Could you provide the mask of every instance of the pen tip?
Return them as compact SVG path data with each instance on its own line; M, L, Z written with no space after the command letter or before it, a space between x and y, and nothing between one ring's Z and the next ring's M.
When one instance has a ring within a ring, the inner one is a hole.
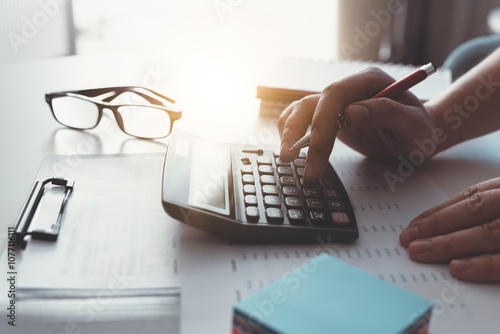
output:
M295 150L295 148L293 144L289 149L288 151L290 152L294 150Z

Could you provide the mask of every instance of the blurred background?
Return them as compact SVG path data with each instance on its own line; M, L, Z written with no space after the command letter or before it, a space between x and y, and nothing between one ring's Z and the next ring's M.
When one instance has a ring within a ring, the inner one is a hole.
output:
M206 52L220 54L249 61L267 59L269 63L286 56L322 59L346 58L419 64L431 61L440 66L451 51L463 42L475 37L500 33L500 13L496 9L500 4L500 0L234 0L33 0L0 0L0 64L61 55L124 53L156 54L181 52L187 54Z

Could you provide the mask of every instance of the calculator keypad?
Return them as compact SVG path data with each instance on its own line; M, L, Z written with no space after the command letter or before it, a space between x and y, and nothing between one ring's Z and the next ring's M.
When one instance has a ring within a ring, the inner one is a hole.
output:
M251 223L280 225L287 224L293 225L330 226L345 226L351 223L347 210L348 206L347 199L342 199L338 178L326 176L314 185L304 184L303 178L306 162L304 153L292 162L284 162L274 153L264 151L263 155L248 154L240 157L239 176L240 190L241 188L246 220Z

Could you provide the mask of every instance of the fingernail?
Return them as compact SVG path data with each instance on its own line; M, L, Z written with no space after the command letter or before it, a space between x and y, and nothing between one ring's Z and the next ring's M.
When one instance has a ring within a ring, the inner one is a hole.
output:
M408 227L402 231L400 237L406 246L407 245L411 242L417 238L419 230L418 231L418 227Z
M471 266L470 260L452 260L450 264L450 269L454 271L457 271L462 272L468 270Z
M314 173L314 168L312 163L311 162L307 162L304 172L304 176L303 176L305 181L309 181L309 180L313 179Z
M361 123L365 121L370 117L370 113L369 109L362 105L356 104L354 104L349 106L346 112L348 123L352 124Z
M314 128L311 133L310 147L311 146L317 146L320 140L320 137L319 132L317 128Z
M411 255L416 255L427 252L431 249L431 242L427 240L418 240L411 243L410 244L408 250Z

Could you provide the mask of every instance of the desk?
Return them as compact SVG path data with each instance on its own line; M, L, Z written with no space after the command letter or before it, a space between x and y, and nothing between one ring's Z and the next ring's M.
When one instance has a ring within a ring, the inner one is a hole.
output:
M214 133L219 135L219 139L230 141L239 141L252 132L252 128L257 125L258 102L255 98L256 81L259 75L263 75L267 68L263 67L260 73L250 66L243 70L231 68L231 62L226 63L226 68L209 67L205 58L181 63L178 58L159 57L146 59L134 56L113 55L108 57L95 56L57 58L12 65L0 69L0 98L1 102L0 127L2 163L0 169L2 177L2 199L0 203L0 238L3 252L8 225L13 225L34 180L41 162L44 156L56 154L69 154L164 153L169 139L149 141L136 139L121 133L112 118L90 131L74 131L61 126L54 120L44 99L44 93L56 91L97 87L132 85L144 86L158 91L176 99L182 106L184 112L181 120L176 123L176 127L187 128L200 134L214 137ZM140 330L149 333L178 331L178 299L174 298L171 309L164 316L138 325L131 322L119 322L107 321L90 323L80 328L85 332L108 332L110 328L117 331L134 333ZM65 331L66 321L53 320L42 324L34 323L21 315L15 333L57 333ZM2 310L5 300L7 288L3 278L0 285ZM228 124L241 124L245 127L229 126ZM6 321L1 320L0 328L4 328ZM224 90L228 90L232 95L226 96Z
M236 71L234 75L244 79L233 85L230 80L219 82L219 86L231 90L233 96L226 100L219 89L210 89L210 78L224 79L223 75L205 76L202 85L198 79L204 63L188 70L186 66L172 67L176 59L160 58L145 60L134 57L110 56L108 57L79 57L57 58L0 68L0 98L2 110L0 117L1 154L2 196L0 203L0 239L4 241L8 225L13 224L33 182L42 158L52 154L67 154L165 152L168 139L156 141L141 141L124 135L114 126L82 132L72 131L60 126L52 117L44 99L44 94L53 91L119 85L145 85L175 98L182 104L185 114L177 126L214 137L214 133L226 141L238 141L250 138L259 125L257 117L259 103L254 97L257 81L273 64L261 67L247 68L245 73ZM486 179L498 176L500 169L500 156L496 149L500 133L495 133L463 144L440 154L424 167L450 197L470 185ZM120 322L110 321L89 323L82 332L134 332L155 333L160 329L164 332L178 332L178 300L174 300L170 311L164 318L149 320L145 323ZM64 332L65 322L51 321L41 324L19 319L27 325L6 333L55 333ZM82 137L95 144L84 150L76 145ZM2 297L7 289L2 282L0 293ZM206 75L218 73L212 69ZM224 115L227 122L218 121ZM7 324L2 320L0 329ZM243 127L227 125L243 124Z

